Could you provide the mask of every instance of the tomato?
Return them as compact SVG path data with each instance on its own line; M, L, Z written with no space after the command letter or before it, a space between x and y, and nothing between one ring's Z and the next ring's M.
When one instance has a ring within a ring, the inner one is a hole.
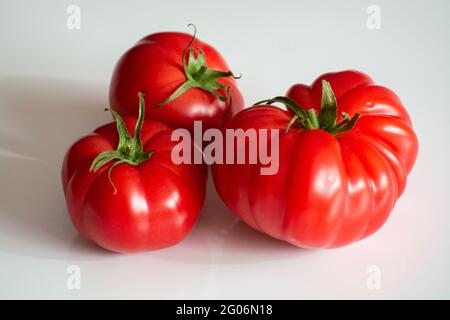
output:
M120 58L114 70L110 86L110 104L112 109L123 115L137 115L137 93L141 91L147 92L146 101L147 106L146 117L166 124L174 128L185 128L192 131L194 120L202 121L203 128L221 128L226 120L243 108L244 104L243 98L236 85L235 77L218 51L211 46L193 37L185 33L169 32L148 35L139 41Z
M294 245L307 248L321 248L340 247L369 236L383 225L405 187L407 176L414 164L418 150L418 142L408 114L398 97L390 89L374 84L370 77L357 71L346 71L322 75L310 86L299 84L290 88L286 97L279 97L261 102L269 104L279 102L286 104L289 112L271 105L259 105L243 110L230 120L223 129L260 129L279 130L279 169L274 175L260 175L261 162L254 164L214 164L213 177L217 191L228 207L248 225L275 238L286 241ZM241 147L247 152L249 144L247 140ZM258 148L268 149L266 145L258 142Z
M116 121L103 126L74 143L66 153L62 169L62 182L70 217L77 230L86 238L109 250L119 252L133 252L163 248L179 243L194 225L205 198L206 170L205 165L174 164L171 159L171 150L175 143L171 141L172 129L161 123L154 121L144 121L144 97L140 95L139 119L127 116L123 117L113 112Z

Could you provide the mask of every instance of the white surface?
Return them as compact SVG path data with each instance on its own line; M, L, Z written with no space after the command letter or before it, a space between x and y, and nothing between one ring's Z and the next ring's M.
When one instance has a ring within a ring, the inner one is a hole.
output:
M161 1L1 1L0 9L0 298L450 298L450 244L449 175L450 66L449 61L450 1L374 1L382 9L381 30L368 30L366 25L368 1ZM412 116L420 141L419 157L406 189L385 226L370 238L341 249L322 251L307 251L270 239L237 222L220 201L210 182L206 204L196 228L181 245L160 251L133 255L111 254L79 238L67 217L59 173L64 152L76 138L111 119L103 110L107 103L109 78L116 59L133 43L146 34L162 30L191 31L185 25L190 22L197 24L199 38L212 44L223 53L234 71L244 75L239 83L248 103L283 93L295 82L309 82L322 72L353 68L367 72L379 83L390 87L399 94ZM81 30L68 30L66 8L73 3L81 7ZM81 269L81 290L68 290L66 268L77 264ZM381 273L381 289L371 291L367 285L367 267L377 265Z

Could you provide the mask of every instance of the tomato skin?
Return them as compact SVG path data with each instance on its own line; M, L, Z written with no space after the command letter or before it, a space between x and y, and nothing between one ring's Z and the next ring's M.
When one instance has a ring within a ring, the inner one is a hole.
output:
M86 238L109 250L124 253L153 250L171 246L181 241L194 225L205 198L205 187L207 174L205 165L174 164L171 159L171 149L177 143L170 140L172 129L163 124L153 121L145 121L140 134L145 151L156 150L149 159L136 166L120 164L111 169L111 179L117 190L116 195L108 177L109 163L96 172L89 171L93 159L104 150L114 150L119 140L115 122L103 126L74 143L66 154L62 168L62 182L70 217L77 230ZM136 119L132 117L123 117L128 130L133 136Z
M260 105L245 109L232 118L223 129L280 129L279 152L279 171L273 175L260 175L261 164L214 164L212 172L215 185L220 196L230 209L234 213L250 226L273 237L303 248L330 248L343 246L369 236L383 225L405 187L407 176L413 166L417 156L418 144L409 116L397 96L387 88L376 86L368 76L356 71L346 71L321 76L311 86L295 85L286 94L306 110L312 108L320 111L321 89L321 80L329 81L337 98L338 114L345 112L352 115L359 111L361 116L352 130L334 135L320 129L308 130L292 127L288 132L284 132L292 117L291 113L269 105ZM244 147L248 152L248 142Z
M185 128L192 131L194 120L202 121L203 128L221 128L228 119L244 107L244 101L233 77L222 78L218 82L231 88L232 105L230 109L225 101L220 100L210 93L198 88L192 88L187 91L177 98L160 108L154 108L173 93L187 79L182 65L182 57L184 49L192 38L189 34L173 32L163 32L149 35L140 40L121 57L114 70L110 86L110 106L121 115L128 115L137 116L138 110L138 92L142 91L147 93L146 100L147 107L146 118L162 122L173 128ZM225 61L216 49L196 38L190 47L203 50L208 68L224 71L230 70Z

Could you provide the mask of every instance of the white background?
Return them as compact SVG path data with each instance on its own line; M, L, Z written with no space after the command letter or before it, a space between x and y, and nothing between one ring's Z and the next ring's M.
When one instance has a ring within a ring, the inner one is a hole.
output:
M196 1L1 1L0 9L0 298L370 298L450 298L450 219L449 200L450 46L450 2L446 1ZM191 31L185 26L191 22L197 24L199 38L213 45L222 52L235 72L244 74L239 84L248 104L260 99L284 93L292 83L310 82L321 73L346 69L360 69L399 94L411 115L420 141L419 159L409 178L407 189L384 227L370 238L341 249L316 251L299 249L257 233L236 220L220 201L210 182L206 204L196 227L183 243L161 251L130 255L111 254L78 237L67 216L60 180L60 168L65 151L76 138L111 119L102 109L107 105L109 79L116 60L127 48L144 35L162 30ZM66 28L67 6L76 3L81 9L81 30L70 30ZM381 9L381 30L371 30L366 27L367 7L376 3ZM70 264L81 268L81 290L69 290L66 285ZM367 284L373 264L380 271L381 287L372 291Z

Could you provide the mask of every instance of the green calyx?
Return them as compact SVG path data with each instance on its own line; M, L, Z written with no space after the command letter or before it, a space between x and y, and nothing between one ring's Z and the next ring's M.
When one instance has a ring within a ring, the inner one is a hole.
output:
M110 167L108 171L108 178L114 190L114 194L116 194L117 190L111 179L111 172L114 167L120 164L125 163L134 166L136 166L150 158L154 151L144 152L140 135L145 115L145 104L144 93L139 93L139 114L133 137L131 137L121 116L116 112L108 108L104 110L110 110L115 120L117 126L117 130L119 138L119 142L116 150L107 150L99 154L93 161L90 168L90 172L96 172L101 168L111 161L115 161Z
M337 102L334 94L328 81L322 79L322 91L321 110L319 114L313 108L305 110L298 104L290 98L280 96L270 99L257 102L255 105L260 104L272 104L277 102L286 105L294 114L286 129L287 132L293 125L306 130L321 129L335 135L351 130L361 115L357 113L351 117L345 112L341 113L343 120L337 123Z
M216 97L222 101L227 101L230 107L232 103L231 94L231 87L220 84L218 80L222 78L231 77L238 80L241 76L236 76L230 71L221 71L209 69L206 63L204 50L190 48L196 36L197 31L195 25L190 24L187 26L192 26L194 29L194 33L190 41L184 50L182 57L182 64L187 80L172 93L169 97L155 107L159 108L167 104L192 88L199 88L214 95Z

